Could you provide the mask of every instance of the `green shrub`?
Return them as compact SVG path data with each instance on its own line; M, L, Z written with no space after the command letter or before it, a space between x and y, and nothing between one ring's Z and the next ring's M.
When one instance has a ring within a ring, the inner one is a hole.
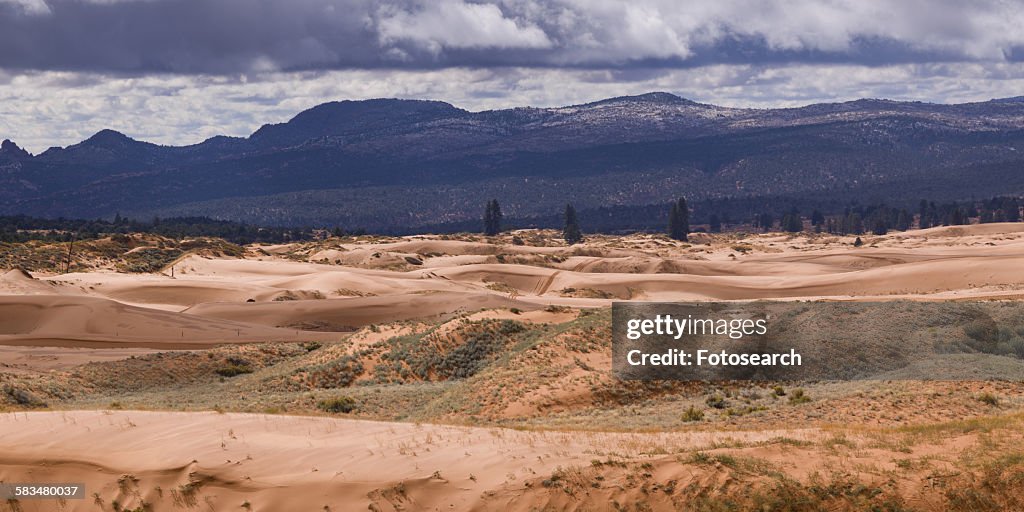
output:
M308 385L315 388L326 389L348 387L364 372L364 367L358 358L364 354L357 353L343 356L337 360L314 366L299 369L295 373L305 373L305 380Z
M226 361L226 366L217 369L216 373L223 377L233 377L238 375L252 373L253 369L248 361L240 358L230 357Z
M789 400L790 404L801 404L806 403L811 401L811 397L807 396L802 388L794 389L790 395Z
M980 341L991 341L997 339L998 333L998 329L995 323L990 319L979 319L967 323L963 328L966 335L973 339Z
M987 405L995 407L999 405L999 401L997 397L991 393L987 392L981 394L977 399L981 402Z
M28 390L7 385L2 389L10 398L14 403L25 407L36 408L47 407L47 403Z
M698 422L703 420L704 414L702 410L698 409L691 405L683 414L681 419L685 422Z
M705 401L708 406L717 409L725 409L727 405L725 398L719 395L714 395L708 397Z
M349 396L341 396L328 399L322 400L317 403L318 408L326 412L335 414L340 413L347 414L352 412L357 409L357 402Z

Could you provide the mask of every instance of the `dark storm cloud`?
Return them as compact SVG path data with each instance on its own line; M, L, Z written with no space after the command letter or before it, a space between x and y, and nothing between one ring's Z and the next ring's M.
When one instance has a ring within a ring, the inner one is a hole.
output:
M481 67L552 67L617 70L697 67L719 64L842 63L869 65L969 61L1019 61L1024 47L1024 10L1014 3L905 0L886 2L796 0L772 3L748 0L706 2L578 0L508 0L485 2L458 0L392 0L384 3L365 0L0 0L0 68L137 73L225 74L243 72L346 69Z

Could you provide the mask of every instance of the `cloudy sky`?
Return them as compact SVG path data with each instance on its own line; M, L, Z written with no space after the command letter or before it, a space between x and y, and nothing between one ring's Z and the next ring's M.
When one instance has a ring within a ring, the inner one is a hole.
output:
M949 103L1024 95L1024 3L1014 1L954 0L706 0L490 0L0 0L0 139L9 137L34 152L74 143L105 127L120 130L135 138L166 144L190 144L216 134L247 135L266 122L282 122L301 110L328 100L385 97L440 99L472 111L521 105L556 106L660 89L699 101L732 106L771 107L875 97Z

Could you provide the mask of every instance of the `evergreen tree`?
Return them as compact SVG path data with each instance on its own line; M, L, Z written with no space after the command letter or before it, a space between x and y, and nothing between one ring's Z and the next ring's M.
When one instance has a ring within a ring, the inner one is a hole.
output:
M965 223L964 221L965 217L963 211L959 207L955 207L950 216L950 220L947 224L954 225L960 225Z
M803 231L803 225L802 220L798 212L793 212L783 217L781 226L784 231L795 233Z
M1019 222L1021 218L1019 206L1015 199L1008 198L1003 201L1003 207L1004 215L1006 222Z
M862 218L860 214L853 212L848 217L848 232L856 235L860 235L864 233L864 228Z
M564 218L565 222L563 232L563 237L569 245L573 245L582 241L583 237L579 224L575 208L571 204L567 204L565 209Z
M888 230L888 227L884 219L880 215L875 219L872 231L874 234L879 236L887 234Z
M812 213L811 218L811 222L812 226L821 226L825 222L825 218L823 214L819 210L815 209Z
M713 233L717 233L721 232L722 228L722 223L717 214L711 214L709 221L709 231Z
M927 200L921 199L919 207L919 229L925 229L931 227L932 223L930 217L930 213L929 204Z
M899 212L896 223L896 229L900 231L906 231L910 229L911 223L911 217L909 212L905 209L901 209Z
M502 215L498 201L495 199L491 199L486 206L483 220L484 222L484 234L488 236L495 236L501 232L501 227Z
M689 212L686 200L681 197L677 202L673 204L670 211L668 229L668 235L675 240L685 241L688 239L689 227Z

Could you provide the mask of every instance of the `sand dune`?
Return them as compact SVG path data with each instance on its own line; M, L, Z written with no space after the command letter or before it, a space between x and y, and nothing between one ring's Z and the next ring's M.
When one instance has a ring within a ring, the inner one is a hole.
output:
M228 303L201 304L188 309L187 313L206 318L217 318L256 324L341 331L353 329L367 325L412 319L441 319L465 312L488 308L517 308L528 311L541 307L528 302L513 300L495 294L477 293L453 293L439 292L422 295L411 294L398 296L368 297L242 304Z
M411 319L435 324L465 311L470 319L497 318L549 324L587 317L576 310L545 306L604 307L614 300L888 299L1023 298L1024 223L939 228L864 239L865 246L854 248L852 237L777 234L697 236L686 245L654 236L592 237L581 247L512 245L507 236L501 243L416 237L384 243L312 243L250 248L246 259L187 256L175 263L175 275L99 272L35 277L15 270L0 276L0 346L0 367L8 380L35 391L41 376L89 361L113 361L162 349L205 349L224 344L281 341L340 341L351 328L387 323L381 331L365 329L357 335L362 346L421 326ZM903 467L894 462L911 456L896 442L891 450L874 447L839 453L832 445L815 443L823 434L815 430L690 432L643 434L538 432L246 414L99 411L0 413L0 481L79 481L88 485L88 499L63 503L66 510L136 510L483 510L608 509L611 503L651 502L653 510L675 510L704 489L738 489L759 479L741 465L751 453L794 480L839 467L878 467L865 478L902 479L896 484L926 510L941 510L946 489L925 486L934 468ZM588 380L571 383L608 364L599 354L560 362L569 369L565 380L554 379L512 404L540 417L542 405L556 420L560 406L603 388ZM189 390L210 392L220 404L224 385L261 390L263 376L248 375L219 380L212 372L209 384ZM913 445L913 457L945 452L954 461L971 446L960 434L941 447ZM301 352L302 364L313 367L349 348L342 345ZM222 347L202 354L175 353L182 368L219 351L263 350L267 346ZM687 461L699 448L725 454L747 441L736 458ZM296 390L312 411L318 399L347 390ZM18 511L53 510L52 502L23 500ZM297 377L287 362L267 370L274 379ZM111 363L158 373L166 368L132 360ZM834 408L825 389L816 388L812 407ZM988 407L969 393L950 398L974 407ZM1002 392L998 407L1017 407L1014 393ZM617 418L638 414L632 407L609 406ZM891 411L894 415L917 397L901 395ZM560 356L536 351L546 364ZM377 400L390 403L386 388ZM170 404L189 408L190 399Z
M236 510L246 503L257 511L308 510L493 510L509 498L495 499L495 493L521 496L560 468L587 465L602 453L615 450L616 456L654 460L661 458L640 455L657 447L674 450L707 446L720 439L753 442L775 438L781 432L681 433L645 434L526 432L503 429L404 424L322 418L205 413L75 411L0 414L0 481L60 481L85 483L87 500L68 500L63 511L95 510L101 500L107 508L115 500L126 510L148 503L153 511L200 507L207 510ZM517 499L513 510L543 509L548 498L538 497L538 501ZM50 510L54 502L22 500L22 511ZM814 438L816 431L789 431L791 438Z
M29 272L19 269L12 269L0 275L0 294L21 295L38 295L57 294L63 291L59 283L49 281L45 281L34 278Z
M230 342L230 333L250 333L253 340L270 339L284 333L258 331L266 327L338 331L385 321L438 318L459 311L513 307L528 311L554 304L575 307L605 307L613 300L704 300L905 298L1024 297L1024 274L1017 271L1024 262L1024 223L931 228L879 237L864 236L866 246L854 248L851 237L764 234L717 238L699 234L687 245L646 234L627 237L593 237L578 247L512 245L507 237L500 243L420 237L382 243L296 244L251 248L248 258L234 259L189 255L175 263L175 278L165 274L81 273L35 277L14 269L0 276L0 292L16 296L86 296L138 307L110 314L118 317L147 318L121 326L96 320L87 326L88 308L53 307L44 321L35 312L22 318L20 312L31 310L27 303L0 318L0 343L59 339L64 344L133 336L141 340L180 343L183 331L195 332L199 343ZM395 269L358 265L362 258L401 262ZM200 316L213 323L203 328L192 327ZM415 255L422 265L405 264L405 255ZM246 324L219 327L224 320ZM187 317L160 316L164 314L187 312Z
M727 501L741 511L759 500L779 508L796 503L808 510L899 509L947 511L959 496L990 496L986 510L1014 510L1022 495L1006 477L977 481L984 473L959 458L974 460L991 445L1010 446L1019 441L1019 416L991 422L998 434L969 432L946 438L930 436L926 440L893 432L802 429L745 431L692 431L656 433L546 432L267 415L122 411L65 411L0 414L0 481L73 482L85 485L85 500L20 500L7 504L23 512L50 511L153 510L351 511L449 510L453 511L620 510L641 502L650 511L687 510L696 504L717 505ZM911 456L940 462L919 469L906 463Z
M0 296L0 344L46 346L196 348L221 343L228 343L307 339L319 336L263 326L136 307L98 298L55 296Z

